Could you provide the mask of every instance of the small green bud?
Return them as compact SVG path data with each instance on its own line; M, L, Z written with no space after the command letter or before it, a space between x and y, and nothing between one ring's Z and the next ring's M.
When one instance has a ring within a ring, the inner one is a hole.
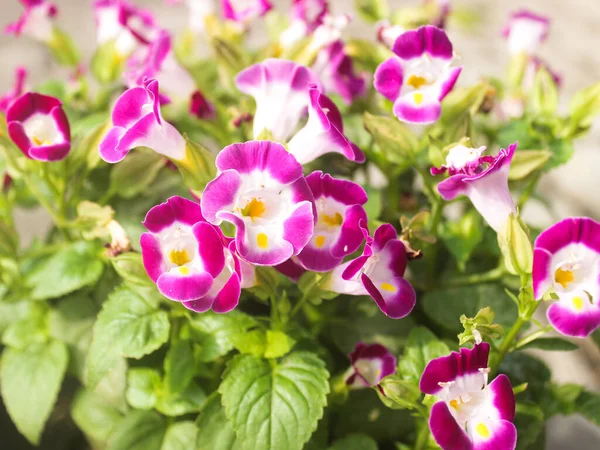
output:
M141 254L128 251L110 259L110 260L116 272L120 276L126 281L136 285L145 286L152 286L153 284L147 274L142 262Z
M417 405L417 401L421 394L418 386L414 383L403 379L398 375L391 375L381 380L379 386L375 388L380 398L385 405L392 409L414 409Z
M504 257L506 266L509 272L516 275L526 275L531 274L533 261L533 249L525 226L515 214L510 214L505 226L504 234L499 233L498 236L499 245Z
M495 316L495 314L491 307L487 307L480 310L474 318L468 318L465 314L460 317L461 324L464 326L464 331L458 335L459 343L461 346L468 342L472 342L479 343L483 341L488 341L501 338L504 333L504 330L502 326L493 323Z
M185 157L180 160L170 160L176 165L180 172L187 187L196 192L202 192L205 187L216 175L215 155L207 149L199 144L193 141L184 135L186 142Z

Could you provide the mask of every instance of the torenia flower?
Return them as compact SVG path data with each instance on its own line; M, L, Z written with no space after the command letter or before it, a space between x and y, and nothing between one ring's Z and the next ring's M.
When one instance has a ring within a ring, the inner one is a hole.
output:
M301 165L314 160L323 154L332 152L341 154L351 161L364 162L366 158L359 148L345 137L342 117L334 102L324 95L316 85L312 85L309 90L310 101L308 122L290 141L288 145L289 151Z
M453 47L445 32L433 26L424 26L416 30L407 31L398 37L393 47L395 56L385 61L377 68L374 79L375 89L394 103L393 112L402 121L410 123L419 123L424 124L436 122L441 114L441 103L444 98L452 89L463 67L450 67L453 59Z
M144 266L150 278L156 283L159 290L163 295L171 300L182 302L185 307L196 312L204 312L211 308L218 313L228 312L237 306L240 293L240 268L236 256L225 246L221 231L204 220L199 204L180 197L171 197L168 201L152 208L148 213L143 224L149 231L142 234L140 241Z
M312 236L316 215L312 194L302 172L302 167L289 152L280 144L268 141L252 141L244 143L233 144L223 149L216 158L216 164L219 174L216 179L208 183L201 199L202 209L207 221L219 226L224 219L236 226L235 244L239 255L248 262L253 264L271 266L279 264L296 255L304 248Z
M129 61L130 70L124 75L130 87L143 84L144 80L152 78L157 80L161 87L161 93L165 94L172 103L187 104L190 113L200 118L208 118L214 114L214 106L206 100L202 94L197 90L195 82L187 70L178 63L173 53L171 35L165 30L161 30L156 38L148 48L148 52L143 60L133 57Z
M17 21L8 25L5 29L5 33L17 36L23 34L41 42L48 43L52 41L54 33L54 26L53 21L58 12L56 6L51 2L44 0L20 0L26 10Z
M330 275L330 279L323 285L323 289L342 294L353 295L370 295L384 314L395 319L404 317L410 313L416 304L416 294L410 283L403 278L407 264L406 246L398 238L395 230L391 224L383 224L375 231L373 239L369 238L363 252L362 256L338 266Z
M350 105L356 97L361 95L365 92L366 84L365 77L355 74L352 58L344 51L344 43L341 41L337 41L323 49L318 54L313 69L320 77L326 90L330 92L334 92L341 96L346 104Z
M14 87L3 95L0 99L0 112L6 113L11 104L19 97L24 93L25 81L27 77L27 70L23 67L18 67L15 71L15 82Z
M561 75L550 68L547 63L537 57L533 56L529 58L523 75L522 86L525 91L529 91L533 85L535 78L537 74L541 69L545 69L551 76L555 84L560 87L562 80Z
M36 93L28 92L14 101L9 108L6 115L9 136L12 140L28 158L43 161L55 161L64 159L69 152L71 145L70 126L67 118L62 108L61 102L56 98Z
M306 178L315 200L318 220L315 226L314 233L309 242L296 258L309 271L324 272L332 270L341 263L344 257L356 251L364 240L363 233L360 224L367 224L367 216L363 206L367 200L367 194L361 186L350 181L336 179L319 171L315 171Z
M125 1L119 0L97 0L94 4L96 24L97 28L97 41L100 46L114 40L115 49L118 55L124 59L131 55L137 48L150 44L157 30L155 26L155 22L151 13L145 10L136 7Z
M486 147L470 148L460 145L451 149L447 157L447 164L438 169L432 168L431 173L435 175L448 171L451 176L438 184L438 191L445 200L451 200L460 195L467 195L474 206L492 228L498 233L502 233L510 213L516 214L516 208L508 187L508 175L511 161L517 147L516 142L505 149L501 149L497 156L481 156Z
M535 242L533 266L533 286L535 298L539 300L549 291L553 291L559 299L548 308L547 316L551 324L561 333L568 336L583 337L587 336L600 326L600 224L588 218L568 218L554 225L540 234Z
M349 355L351 366L346 374L345 379L345 383L355 388L360 388L377 386L381 381L384 378L395 373L397 360L395 356L384 346L380 344L366 344L360 341Z
M269 130L276 141L286 141L294 132L310 101L308 87L313 84L319 84L319 79L313 71L306 67L291 61L276 59L268 59L245 69L237 75L235 82L240 91L253 97L256 102L256 110L253 123L254 137L258 137L265 129Z
M431 409L429 424L434 439L443 450L486 450L491 449L514 450L516 446L517 434L513 421L515 412L515 400L510 381L506 375L501 374L488 385L488 375L490 370L488 366L489 344L484 342L475 345L473 349L460 348L460 352L453 352L449 355L431 360L423 372L420 382L420 390L427 394L436 396L440 399Z
M328 11L328 5L326 0L293 0L292 8L291 21L290 25L281 33L280 40L283 46L287 48L291 47L296 42L312 33L318 26L322 24L325 17Z
M221 0L223 15L226 19L238 22L247 22L259 17L263 16L272 9L271 3L267 0Z
M129 89L120 96L113 108L112 117L113 126L106 135L99 145L100 157L111 164L122 160L132 148L143 146L151 148L158 153L176 161L184 160L186 153L186 144L184 139L174 126L165 121L162 117L160 110L159 87L157 80L146 80L143 86L136 87Z
M502 34L507 39L510 53L514 54L525 53L529 55L535 54L548 35L550 20L546 17L539 15L524 9L511 14Z

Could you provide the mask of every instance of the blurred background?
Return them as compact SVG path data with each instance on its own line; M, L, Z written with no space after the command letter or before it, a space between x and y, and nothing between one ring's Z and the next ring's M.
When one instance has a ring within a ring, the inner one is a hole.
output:
M463 68L459 84L466 85L476 82L481 75L502 76L509 58L501 34L502 27L509 13L523 7L552 18L550 34L540 54L551 67L562 75L562 107L566 107L566 100L577 90L600 80L600 0L450 0L453 7L473 20L469 28L457 27L451 22L448 31L456 52L461 56ZM570 163L547 175L540 184L539 193L550 201L550 211L535 202L523 212L527 222L544 228L562 217L581 215L600 220L600 175L600 121L596 122L589 135L576 142L576 153ZM20 65L26 66L30 73L29 86L49 78L66 77L67 73L57 67L43 46L25 37L21 39L0 35L0 60L4 69L0 72L0 92L4 92L12 86L15 66ZM554 380L561 383L578 382L590 389L600 391L600 353L592 341L583 341L579 352L549 352L536 354L552 367ZM578 416L553 418L547 429L547 450L600 450L600 430ZM95 48L95 31L92 0L54 0L59 9L58 24L72 36L85 56L89 57ZM132 0L135 4L151 9L164 27L174 32L185 30L187 23L185 8L170 8L164 0ZM24 246L34 237L42 235L49 228L49 222L42 210L19 211L17 218ZM19 441L6 413L0 407L0 449L17 450L30 448L24 441L15 448L12 443ZM0 24L2 28L21 14L22 8L17 0L0 0ZM346 35L375 39L376 29L355 18L346 31ZM82 450L84 443L71 443L67 448L59 432L43 440L52 444L46 448ZM352 13L353 0L329 0L334 13ZM418 4L419 0L387 0L392 8ZM288 8L292 0L271 0L277 8ZM11 449L3 445L11 441ZM546 320L541 312L539 319Z

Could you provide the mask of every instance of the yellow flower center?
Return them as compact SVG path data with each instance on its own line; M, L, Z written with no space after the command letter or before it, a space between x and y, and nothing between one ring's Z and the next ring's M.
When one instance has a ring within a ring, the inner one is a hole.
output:
M33 143L37 146L44 146L49 145L52 143L48 140L42 140L37 137L38 136L33 136L32 139Z
M169 255L170 261L174 264L178 266L182 266L190 262L191 260L186 250L172 250Z
M422 77L415 75L411 75L408 79L406 83L408 85L414 88L414 89L418 89L422 86L426 84L427 84L427 82L424 77Z
M325 243L325 237L321 235L317 235L315 239L315 244L317 247L318 248L322 248Z
M189 273L189 267L185 266L182 266L178 268L179 272L183 275L188 275Z
M327 225L332 227L335 226L341 226L343 222L343 216L338 212L336 212L336 213L332 215L322 214L319 216L319 220L323 223Z
M583 299L579 296L577 296L572 299L573 308L574 307L577 311L581 311L583 307Z
M414 96L414 101L416 105L420 105L423 101L423 94L421 93L415 93Z
M381 289L382 289L388 292L395 292L396 290L395 286L392 285L392 284L384 282L385 283L381 283Z
M555 275L555 281L560 284L563 288L567 288L567 285L574 280L574 276L572 272L568 270L563 270L559 268L559 269L556 270Z
M476 427L476 431L480 436L484 438L488 438L490 435L490 431L488 427L484 424L483 423L479 423Z
M268 236L264 233L259 233L257 236L257 244L259 248L263 249L267 249L268 247Z
M265 212L266 208L264 202L255 198L248 202L244 208L241 211L242 216L249 217L253 220L258 217L261 217Z

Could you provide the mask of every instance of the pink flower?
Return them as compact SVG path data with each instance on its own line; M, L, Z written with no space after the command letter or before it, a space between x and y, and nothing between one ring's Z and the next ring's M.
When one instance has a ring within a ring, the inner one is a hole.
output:
M56 161L65 158L70 151L71 145L70 126L60 101L54 97L28 92L15 100L7 110L6 118L10 137L13 141L28 158L43 161Z
M24 34L44 43L48 43L52 40L54 32L54 19L58 12L56 5L46 0L20 0L26 10L17 21L8 25L5 29L5 33L17 36Z
M19 97L24 93L24 89L25 81L27 77L27 72L26 68L22 67L18 67L15 71L15 82L14 87L3 95L0 99L0 111L6 113L11 104Z

